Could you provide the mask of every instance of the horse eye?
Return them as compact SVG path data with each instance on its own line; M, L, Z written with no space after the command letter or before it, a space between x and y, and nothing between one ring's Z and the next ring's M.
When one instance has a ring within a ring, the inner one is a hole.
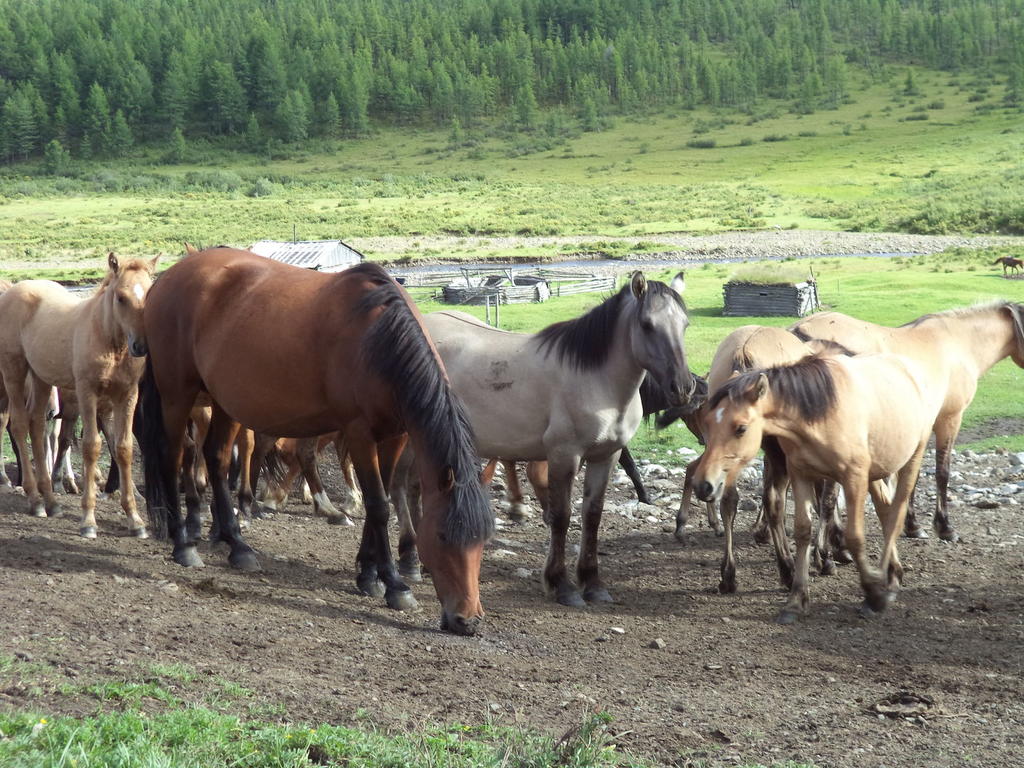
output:
M118 295L117 298L117 302L122 305L126 303L126 300L124 296Z
M654 328L654 324L648 320L640 320L640 326L643 331L648 333L653 332Z
M747 425L738 425L735 430L735 435L738 437L743 436L747 431Z

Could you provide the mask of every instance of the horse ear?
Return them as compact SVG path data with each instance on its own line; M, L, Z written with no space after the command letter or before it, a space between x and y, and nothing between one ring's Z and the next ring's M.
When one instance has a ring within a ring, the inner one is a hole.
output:
M442 469L439 486L441 491L446 494L450 493L454 488L456 483L454 469L450 466L446 466Z
M108 266L112 272L117 273L119 269L119 263L118 259L114 253L111 251L108 255Z
M184 242L184 244L186 255L190 255L198 252L197 248L188 242Z
M152 258L149 262L149 271L151 274L155 274L156 268L159 260L161 256L160 253Z
M675 292L681 296L685 291L685 280L683 271L679 271L672 280L670 286Z
M638 299L642 299L647 291L647 282L644 274L640 271L635 271L631 277L631 290L634 296Z
M751 403L755 403L766 395L769 389L769 382L766 374L761 373L754 384L749 387L746 394Z

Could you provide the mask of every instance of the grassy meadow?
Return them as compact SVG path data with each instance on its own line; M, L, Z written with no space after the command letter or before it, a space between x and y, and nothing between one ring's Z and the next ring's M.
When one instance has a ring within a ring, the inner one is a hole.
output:
M658 234L780 227L937 233L1021 231L1024 136L1020 111L1001 106L1002 89L984 79L921 70L916 76L919 95L903 93L903 68L893 68L887 80L858 83L850 103L807 115L793 113L787 103L767 101L747 111L706 108L611 121L606 130L581 133L570 116L552 112L543 128L531 134L505 132L499 125L467 131L459 138L442 129L382 129L365 138L280 148L269 157L230 151L208 143L193 143L185 165L162 165L163 147L144 148L131 160L80 164L67 176L45 176L40 162L9 166L0 177L0 264L17 274L92 268L109 249L128 254L181 254L181 243L248 245L260 238L345 238L372 258L403 261L555 255L550 248L508 245L501 237L574 235L637 238L630 251L659 250ZM463 249L443 252L419 241L434 235L478 236Z

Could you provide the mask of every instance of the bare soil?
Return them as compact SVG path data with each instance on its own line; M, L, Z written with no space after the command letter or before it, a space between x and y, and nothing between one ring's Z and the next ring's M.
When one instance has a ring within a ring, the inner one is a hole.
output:
M264 572L250 576L228 569L224 551L201 548L207 567L188 571L170 562L167 542L128 538L118 506L101 501L99 539L90 542L77 537L77 498L65 497L69 513L58 519L30 519L22 495L0 494L0 658L15 659L0 677L0 707L80 715L108 706L83 690L91 682L148 679L154 664L185 664L199 674L175 694L199 703L233 680L289 720L417 730L427 723L515 723L554 733L578 723L584 711L610 711L619 744L651 762L675 765L806 762L821 766L901 766L1018 765L1024 755L1024 532L1022 506L1010 503L991 510L955 503L950 513L964 540L959 543L902 540L901 551L908 570L904 591L886 614L868 621L857 616L860 591L852 565L831 577L812 577L812 611L794 627L772 621L783 599L769 548L755 545L740 513L738 594L718 595L720 540L698 520L685 548L666 529L674 509L665 505L656 522L607 513L602 528L602 573L617 602L608 606L568 609L549 602L539 585L548 536L538 514L524 524L504 524L485 556L481 582L487 621L481 637L457 638L437 630L439 610L429 581L415 587L421 610L401 614L355 592L353 568L359 529L330 527L295 499L285 513L252 523L246 537L261 553ZM894 716L877 713L872 707L903 691L919 698ZM1002 456L993 483L1021 480L1021 472ZM618 485L611 502L622 509L630 496ZM877 552L879 527L869 523L870 547Z

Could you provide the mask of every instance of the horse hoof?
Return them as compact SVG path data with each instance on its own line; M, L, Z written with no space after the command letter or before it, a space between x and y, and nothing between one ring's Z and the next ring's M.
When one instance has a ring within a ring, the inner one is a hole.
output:
M830 576L835 574L836 570L835 562L831 559L825 559L822 563L819 569L819 575L826 576Z
M779 614L775 622L781 625L790 625L796 623L800 617L800 613L794 609L784 608Z
M228 556L229 563L232 567L245 572L258 572L263 570L255 553L251 550L245 551L233 552Z
M563 606L572 607L584 607L586 603L578 591L571 588L565 588L558 591L556 595L556 601Z
M753 533L753 540L760 545L764 545L771 542L771 533L766 529L759 529Z
M585 590L583 594L584 600L588 603L613 603L614 601L609 592L604 587L599 587Z
M837 563L844 564L850 564L854 562L853 557L847 549L843 548L833 552L833 558Z
M421 569L419 566L402 566L400 563L399 568L399 573L403 580L410 582L419 583L423 581L423 577Z
M189 568L199 568L204 567L204 563L194 546L186 546L179 549L175 549L172 555L173 560L181 566Z
M130 535L135 538L140 539L145 539L149 538L148 532L145 527L141 527L130 530Z
M719 592L722 594L734 594L737 590L735 579L722 579L718 586Z
M362 594L374 598L380 598L385 596L386 590L384 583L375 576L368 579L357 579L357 589Z
M508 511L508 518L514 522L521 522L525 520L529 517L529 509L523 502L516 502L511 505Z
M329 525L350 526L354 526L354 523L347 515L341 514L342 515L328 516L327 521Z
M88 539L97 539L97 531L96 526L86 525L80 527L79 533L81 537Z
M926 539L930 538L928 532L922 527L916 525L905 530L905 537L912 539ZM942 534L940 532L940 538L942 538Z
M940 529L938 533L940 539L952 543L956 543L960 541L960 537L956 530L949 526L948 528Z
M385 595L386 604L389 608L399 611L410 611L418 608L418 604L410 589L393 589L387 591Z
M51 505L46 508L46 513L48 517L53 518L57 518L61 517L64 513L64 511L60 505L55 502Z
M42 502L39 502L30 506L30 515L38 518L42 518L47 516L44 506Z
M684 527L677 527L673 535L677 542L682 545L687 545L687 536Z

